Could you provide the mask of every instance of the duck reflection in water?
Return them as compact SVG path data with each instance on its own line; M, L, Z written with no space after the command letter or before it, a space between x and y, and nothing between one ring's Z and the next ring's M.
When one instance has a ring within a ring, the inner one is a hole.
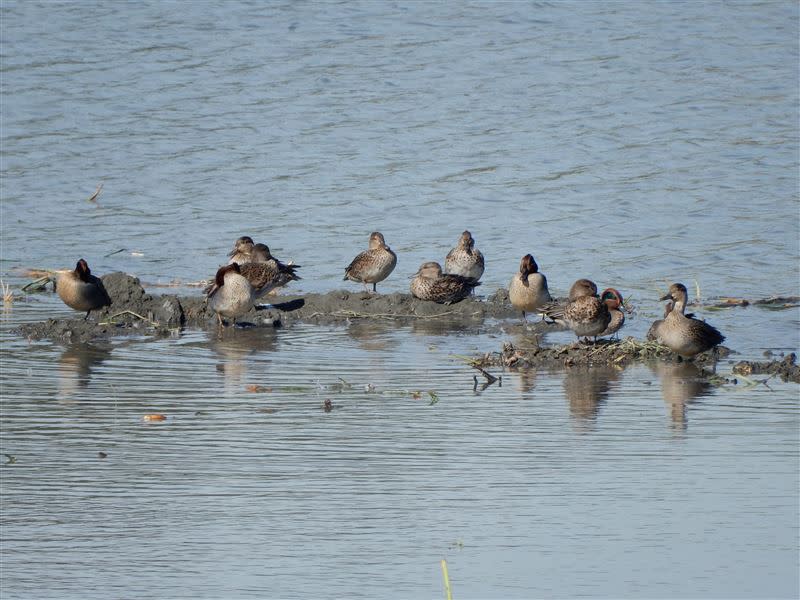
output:
M662 396L670 411L672 426L682 430L686 429L688 423L687 412L687 406L697 398L705 396L710 393L712 386L701 374L699 367L692 363L664 363L660 362L650 367L659 378L661 383Z
M246 329L227 328L209 332L209 345L219 357L219 361L216 366L216 370L224 376L226 388L229 384L233 386L233 393L241 393L240 385L242 384L247 373L247 366L253 358L261 354L271 353L276 349L277 341L277 336L274 330L264 327L255 327Z
M371 322L366 319L354 319L348 325L347 331L348 335L358 343L361 348L370 351L385 351L390 349L392 345L392 336L396 331L396 327L391 324L380 322Z
M88 387L94 369L100 365L110 356L113 349L111 346L106 346L87 344L73 344L66 347L59 358L57 370L58 376L58 398L63 399L71 398L78 392Z
M588 430L593 427L600 409L607 399L611 385L619 379L622 370L618 368L609 366L597 366L593 367L571 367L566 371L563 383L564 390L569 402L571 416L574 424L580 430Z

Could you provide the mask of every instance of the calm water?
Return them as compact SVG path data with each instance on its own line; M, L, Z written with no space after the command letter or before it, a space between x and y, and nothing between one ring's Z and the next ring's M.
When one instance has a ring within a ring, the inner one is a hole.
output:
M343 268L377 228L400 257L383 289L403 292L420 262L441 259L466 227L488 259L482 293L506 285L523 254L532 252L557 293L581 275L621 289L639 309L625 332L641 338L660 309L656 298L676 279L707 297L800 294L798 174L798 6L794 3L272 3L4 3L0 9L2 68L2 182L0 272L13 287L27 282L24 267L69 267L83 255L97 273L125 269L151 285L208 278L239 234L266 241L278 257L303 264L300 292L340 288ZM716 388L694 378L690 367L646 366L504 376L502 385L473 393L473 371L456 358L526 341L511 323L498 336L474 329L444 334L430 323L295 327L276 331L189 331L166 340L122 339L83 347L27 342L8 332L17 323L71 313L51 294L20 298L2 318L1 452L16 459L2 466L1 570L3 598L295 597L443 598L439 560L447 557L456 598L612 597L798 597L800 403L797 385ZM738 359L800 348L799 311L750 308L700 314L723 330ZM169 416L163 424L141 422L153 411ZM85 201L102 181L98 204Z

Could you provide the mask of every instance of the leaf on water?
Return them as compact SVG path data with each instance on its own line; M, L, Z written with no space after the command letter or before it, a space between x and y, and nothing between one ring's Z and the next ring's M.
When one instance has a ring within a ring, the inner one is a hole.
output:
M267 387L254 384L246 386L246 391L254 393L260 393L271 392L272 388Z
M439 400L438 394L436 392L432 391L428 391L428 395L430 396L430 400L429 405L433 405L437 403Z
M98 456L100 459L104 459L108 457L107 453L100 451L99 453L98 451Z
M156 422L165 421L167 417L165 415L157 413L153 413L151 414L146 414L141 418L146 422Z
M4 454L4 455L7 459L6 465L7 464L14 464L16 461L17 460L15 456L13 455L8 454Z
M422 395L422 392L420 391L412 391L411 394L412 398L416 400L420 399Z

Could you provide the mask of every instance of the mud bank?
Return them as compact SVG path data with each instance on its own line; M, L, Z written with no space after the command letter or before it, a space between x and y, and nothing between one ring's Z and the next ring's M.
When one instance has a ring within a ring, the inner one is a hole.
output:
M336 290L323 294L267 296L261 300L263 304L236 320L240 324L272 328L290 325L295 322L342 323L358 319L437 322L443 330L480 325L486 319L520 318L520 314L509 304L506 290L500 290L484 300L469 298L453 305L443 305L418 300L409 294L377 294ZM50 339L69 342L82 341L121 335L168 335L183 327L209 328L217 326L216 315L207 305L203 296L152 295L146 292L137 278L118 272L101 277L112 302L111 306L91 314L87 321L77 312L74 318L49 319L43 322L23 324L15 332L30 339ZM531 327L547 328L542 322ZM64 314L69 315L69 309L64 306Z
M475 364L482 367L502 367L514 370L545 369L551 370L572 367L585 367L601 365L617 365L621 367L631 364L656 360L660 362L673 363L681 363L685 360L667 348L654 342L643 342L630 337L621 340L601 340L594 344L575 343L566 345L541 347L537 345L524 348L516 347L508 342L504 343L500 352L492 353L476 358ZM700 368L713 368L717 361L730 355L731 351L726 347L720 346L711 351L703 353L693 358L692 362Z
M761 374L766 374L780 377L784 381L788 381L800 383L800 366L796 364L796 357L795 353L790 353L780 360L775 360L763 362L745 361L741 361L735 364L732 370L734 374L746 376Z

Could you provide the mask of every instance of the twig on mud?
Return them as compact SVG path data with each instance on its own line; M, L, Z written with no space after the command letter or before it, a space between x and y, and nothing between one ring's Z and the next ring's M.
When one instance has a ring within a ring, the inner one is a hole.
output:
M149 323L155 327L160 326L158 322L143 316L130 310L125 310L114 314L109 317L110 320L107 322L101 322L97 325L104 325L115 324L113 320L117 317L127 314L131 315Z

